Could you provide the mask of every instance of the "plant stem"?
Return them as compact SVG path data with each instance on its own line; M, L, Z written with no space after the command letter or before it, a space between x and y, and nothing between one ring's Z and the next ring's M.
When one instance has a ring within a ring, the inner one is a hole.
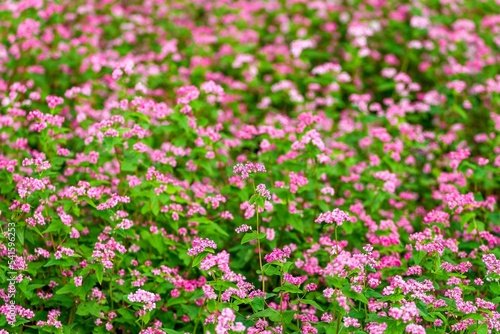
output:
M76 308L76 306L73 306L71 310L68 322L68 326L70 323L71 325L74 319Z
M282 334L286 334L285 325L283 317L283 291L280 291L280 315L282 326ZM280 283L280 287L283 286L283 268L281 268Z
M335 235L336 247L336 254L338 257L339 253L338 237L337 234L337 225L335 225L334 231Z
M260 238L257 238L257 245L259 258L259 262L261 274L262 282L262 290L265 294L265 279L263 270L262 259L262 255L260 242ZM257 233L258 234L260 233L259 214L259 208L257 204L255 204L256 217Z
M341 318L340 314L338 314L337 319L336 334L338 334L340 329L340 326Z

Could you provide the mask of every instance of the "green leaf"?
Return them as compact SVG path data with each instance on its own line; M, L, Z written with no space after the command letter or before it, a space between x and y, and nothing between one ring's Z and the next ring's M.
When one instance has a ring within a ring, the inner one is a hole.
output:
M487 334L488 332L488 325L486 324L481 324L483 325L479 326L476 332L476 334Z
M166 305L166 307L167 307L180 304L184 304L187 302L183 299L179 298L173 298L169 299Z
M198 218L190 220L190 221L195 222L197 222L204 225L203 227L199 227L202 228L210 229L212 233L217 234L217 233L226 237L229 237L229 234L215 222L209 219L202 217L198 217Z
M421 301L420 300L416 302L417 307L419 310L420 315L427 321L434 321L435 319L431 316L427 310L427 305Z
M273 291L274 292L279 292L281 291L291 293L303 293L303 291L299 288L296 286L289 283L285 283L283 286L275 288Z
M500 284L498 283L492 283L488 285L489 289L495 294L498 295L500 295Z
M291 215L290 223L292 227L300 233L304 233L304 225L302 220L299 216L295 215Z
M75 286L72 284L67 284L61 288L58 290L57 290L56 294L66 294L70 292L74 292L75 290Z
M465 214L460 217L460 224L463 229L465 225L469 221L476 216L476 213L474 212L470 212Z
M416 251L414 252L413 252L412 256L413 262L414 260L415 265L419 265L420 263L426 255L427 253L424 251Z
M362 302L366 304L368 304L368 300L367 299L364 295L351 290L350 287L346 287L342 289L342 290L345 296Z
M266 317L273 321L280 321L280 314L276 310L269 308L268 308L264 310L253 314L251 317L252 318L264 318Z
M357 319L364 319L365 317L365 312L358 310L357 310L353 308L353 310L352 308L348 314L349 317Z
M86 199L85 197L85 202L86 202L91 206L96 209L97 207L95 203L94 204L93 200L87 197Z
M164 239L162 235L160 234L153 234L149 240L151 240L151 245L157 250L159 254L164 254L165 250L164 243Z
M152 196L151 199L151 209L154 215L157 216L159 214L160 208L159 200L157 196Z
M103 277L104 271L103 265L97 264L96 269L96 276L99 283L100 284L102 284Z
M207 303L207 308L210 313L213 313L216 309L216 301L214 299L210 299Z
M296 311L289 310L288 311L284 311L282 314L283 319L285 323L286 324L290 324L293 320L295 312Z
M88 301L86 302L82 302L78 307L76 313L78 315L85 316L89 315L89 314L94 316L100 318L100 308L98 304L96 302L92 301Z
M243 237L241 243L242 244L244 244L252 240L257 239L263 239L266 235L267 234L263 232L259 233L255 232L257 231L253 231L250 233L246 233Z
M22 246L23 244L24 246L24 241L25 229L26 227L24 226L20 228L16 231L17 233L18 238Z
M199 254L198 254L194 257L192 266L195 267L199 266L202 261L206 258L209 253L210 252L203 252Z
M366 297L371 298L379 298L383 297L383 295L376 291L372 289L367 289L367 292L365 293Z
M302 299L301 301L300 299L300 303L306 304L310 305L323 312L324 312L324 309L315 301L306 299Z
M166 328L162 329L168 334L184 334L184 332L182 332L170 329L164 329Z
M341 289L342 289L343 285L342 283L342 279L338 278L339 277L328 276L327 275L326 280L328 283L330 285L336 288Z
M69 259L61 258L63 259L52 259L47 262L44 266L45 267L53 266L57 265L64 266L68 266L75 265L76 263L76 262Z
M255 194L251 196L249 200L249 204L253 205L255 204L258 197L259 196Z
M254 298L251 303L250 303L254 312L257 312L263 310L264 308L265 303L264 298L260 297L256 297L258 298Z
M258 207L264 208L265 202L265 198L261 196L258 196L256 200L256 205L257 203Z
M59 220L54 220L49 226L47 229L42 232L43 234L47 233L61 230L63 227L63 225L61 221Z

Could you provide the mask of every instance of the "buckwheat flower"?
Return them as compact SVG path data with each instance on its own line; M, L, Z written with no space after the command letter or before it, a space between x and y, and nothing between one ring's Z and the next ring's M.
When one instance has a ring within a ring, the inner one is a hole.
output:
M316 220L314 221L317 223L321 223L325 222L326 223L331 224L335 223L336 225L341 226L346 220L350 219L349 215L345 212L337 208L333 210L333 211L320 214Z
M327 299L332 297L334 293L335 292L333 288L326 288L323 292L324 297L327 298Z
M369 334L383 334L389 325L386 323L381 323L371 322L370 323L369 322L365 328L365 331L368 331Z
M224 211L219 214L219 217L224 218L222 219L234 220L234 216L230 213L232 212L226 211Z
M405 331L408 333L413 334L425 334L426 332L425 328L420 325L412 324L410 324L406 327Z
M421 29L425 29L430 26L430 22L429 18L425 17L415 16L413 16L410 21L410 23L411 27Z
M214 249L218 248L215 242L207 238L208 239L204 239L197 237L195 237L192 242L192 248L188 249L188 255L193 256L203 252L206 248L210 248Z
M156 294L140 289L134 293L130 293L127 297L129 301L133 302L144 303L143 308L145 311L149 311L153 310L156 306L156 302L160 301L161 299L160 295Z
M110 198L104 203L102 203L97 206L97 210L104 210L109 209L114 207L120 203L130 203L130 197L126 196L119 196L118 194L114 193L111 198Z
M49 95L51 96L47 96L46 100L48 105L50 109L55 108L55 107L64 103L64 99L60 97L56 96L55 96Z
M259 184L258 186L257 184L256 190L259 195L265 198L269 201L271 200L271 195L269 191L270 190L267 190L265 185L263 184Z
M482 256L482 260L485 265L487 270L486 274L488 275L493 273L499 275L500 275L500 260L498 260L494 254L485 254Z
M335 191L332 187L328 186L323 188L320 191L322 194L334 196L335 192Z
M81 276L76 276L74 279L75 286L79 287L80 286L82 285L83 277Z
M209 299L215 299L217 298L217 294L215 293L214 289L211 285L205 284L202 287L202 289L204 293L206 298Z
M50 253L46 250L41 248L36 248L35 250L35 254L36 254L45 258L49 258L50 257Z
M309 322L305 322L302 327L301 330L301 334L316 334L318 333L318 329L317 329L310 324ZM310 319L308 318L301 320L303 321L307 319L308 320ZM300 320L300 315L299 318Z
M294 57L294 58L298 58L304 49L313 48L315 47L315 44L313 40L295 40L294 42L293 40L290 46L290 51Z
M266 172L265 166L261 163L256 163L248 162L244 165L241 163L236 164L233 169L234 174L240 174L243 180L244 179L248 178L252 173L262 172Z
M351 326L356 328L360 328L360 325L358 320L354 318L346 317L343 318L344 326L347 327L351 327Z
M271 253L264 256L264 259L268 262L278 261L279 262L285 263L287 258L289 258L291 253L291 249L287 246L286 246L282 249L284 250L277 249L279 248L274 249Z
M294 194L298 191L298 188L307 185L309 181L308 180L302 173L298 173L290 172L289 176L290 178L290 191L293 195Z
M200 93L197 87L190 85L186 85L188 86L183 86L178 89L177 92L177 103L180 104L187 104L192 101L198 98L200 94Z
M62 313L58 310L50 310L47 317L47 321L39 321L35 324L38 326L45 327L43 326L48 326L57 328L61 328L62 327L62 323L56 319Z
M446 227L448 224L449 226L449 214L443 211L437 210L433 210L430 212L424 217L423 222L426 223L433 223L431 222L440 223L444 223Z
M324 313L321 318L322 321L328 323L330 323L333 319L333 315L329 313Z
M26 213L30 213L30 205L28 204L22 204L20 210L21 208L21 211Z
M439 327L443 325L444 321L443 323L443 320L439 319L436 319L434 322L434 326L435 326Z
M18 189L18 193L21 198L25 198L32 194L33 192L41 190L46 189L47 186L49 181L44 179L44 180L37 179L29 177L27 177L20 180L22 181L17 184Z
M13 271L19 271L26 270L28 267L26 263L24 258L19 256L15 256L13 260L10 261L13 261L9 263L9 269Z
M29 38L40 33L40 22L34 20L30 18L28 18L19 24L17 28L16 36L19 38Z
M479 157L478 160L478 165L483 166L488 164L489 163L489 159L483 158L484 157Z
M475 320L470 318L461 321L453 325L451 325L451 330L454 331L458 332L459 331L463 331L467 329L467 328L475 323Z
M119 223L116 227L116 229L122 229L124 230L129 229L134 225L133 221L132 221L128 219L123 219L121 223Z
M217 319L217 323L215 329L216 334L225 334L230 332L228 331L242 332L246 329L244 325L240 322L235 322L236 316L234 313L234 311L229 308L224 308L221 312Z
M270 241L273 241L275 237L276 234L274 229L272 228L266 228L265 231L266 235L266 239ZM264 219L263 220L264 222Z
M25 166L30 166L34 165L37 167L35 171L40 172L44 170L50 169L51 166L49 162L39 158L35 158L37 159L24 159L22 163L22 166L27 167Z
M247 232L252 230L252 227L248 225L244 224L242 225L241 226L236 228L234 232L241 233Z
M75 239L76 239L80 238L80 234L78 230L76 228L72 227L70 234L70 238Z

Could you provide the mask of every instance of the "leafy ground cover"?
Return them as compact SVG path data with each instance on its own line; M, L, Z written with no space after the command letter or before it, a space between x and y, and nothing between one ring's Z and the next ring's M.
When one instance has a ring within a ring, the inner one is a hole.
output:
M17 1L0 2L0 202L2 233L0 244L0 333L283 333L412 333L498 333L500 329L500 216L497 203L500 192L500 2L491 0L362 0L340 1L265 0Z

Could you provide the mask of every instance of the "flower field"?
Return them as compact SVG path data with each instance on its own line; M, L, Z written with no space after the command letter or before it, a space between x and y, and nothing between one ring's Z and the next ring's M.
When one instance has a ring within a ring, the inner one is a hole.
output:
M18 0L0 2L0 334L14 333L267 334L340 334L500 333L500 73L500 0Z

